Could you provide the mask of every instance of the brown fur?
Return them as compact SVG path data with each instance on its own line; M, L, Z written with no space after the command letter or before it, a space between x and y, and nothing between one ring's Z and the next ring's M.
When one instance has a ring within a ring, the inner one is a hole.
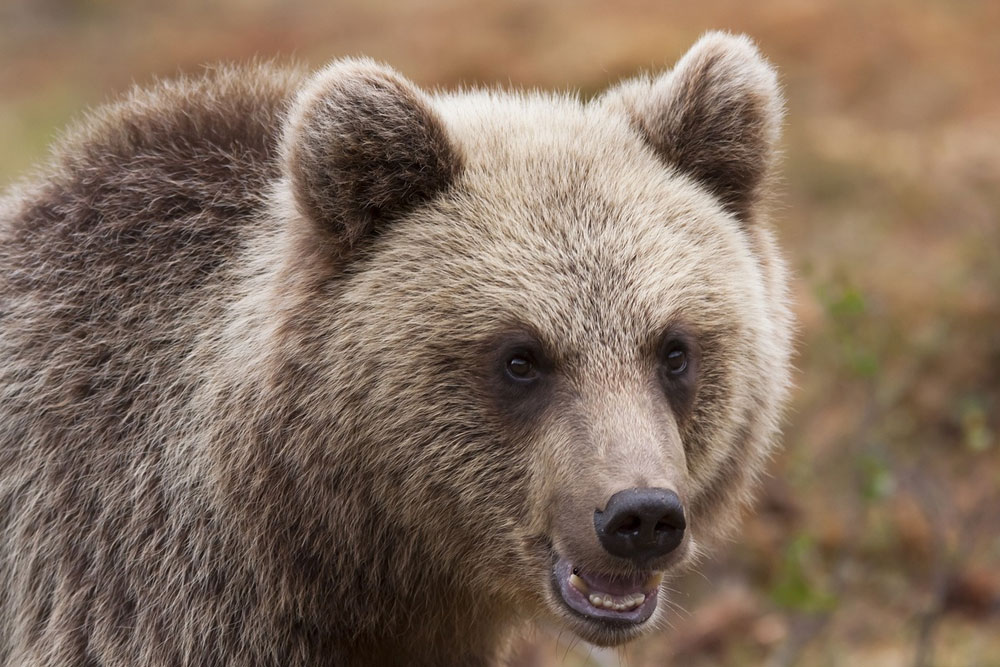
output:
M563 623L593 642L618 643L657 623L633 630L598 629L560 608L549 583L554 552L609 574L629 568L601 551L593 532L592 514L618 489L644 485L674 488L689 508L685 546L659 563L674 572L732 525L771 446L787 384L790 322L783 274L760 203L771 167L781 106L772 72L745 39L710 34L662 80L629 82L589 105L564 96L474 91L428 96L392 71L365 60L340 62L313 77L268 66L224 70L139 91L100 111L62 143L48 169L0 201L0 580L0 665L231 665L482 664L494 659L512 628L530 617ZM657 380L657 346L675 330L696 340L698 371L690 386L665 389ZM548 372L528 397L499 378L506 349L535 345Z

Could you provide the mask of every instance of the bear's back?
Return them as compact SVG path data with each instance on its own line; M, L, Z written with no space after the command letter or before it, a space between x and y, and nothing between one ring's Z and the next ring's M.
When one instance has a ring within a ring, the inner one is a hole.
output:
M134 522L151 536L165 530L163 442L194 388L181 371L201 334L216 322L232 289L230 263L255 228L268 224L264 210L267 189L277 173L281 117L301 78L298 71L259 66L227 68L133 92L117 103L101 108L62 141L47 168L0 199L0 529L9 546L0 556L0 599L0 664L22 664L28 657L6 654L12 636L48 627L45 643L57 654L83 627L89 597L122 595L149 573L129 571L126 536ZM20 571L32 563L50 562L48 574L73 561L76 553L119 562L119 577L85 593L94 583L86 568L67 572L80 594L52 605L57 580ZM98 536L91 526L101 521L109 532Z
M5 297L72 293L80 298L61 305L80 308L97 305L94 298L112 293L117 300L126 298L122 291L147 293L163 282L175 296L202 281L237 245L247 220L257 217L267 188L277 171L276 154L283 111L301 76L296 72L256 66L213 70L202 76L164 82L150 89L137 89L118 102L100 108L61 141L48 167L0 204L0 251ZM4 316L15 305L4 300Z
M141 397L143 388L170 385L149 376L158 369L167 375L192 343L184 338L204 326L210 303L226 292L224 264L241 246L253 227L264 224L265 193L276 174L281 115L300 77L297 71L255 66L214 70L201 77L166 82L148 90L136 90L117 103L102 108L63 141L45 172L0 203L0 392L6 392L3 442L13 435L11 407L73 414L80 436L78 401L115 402L113 413L124 422L132 400Z

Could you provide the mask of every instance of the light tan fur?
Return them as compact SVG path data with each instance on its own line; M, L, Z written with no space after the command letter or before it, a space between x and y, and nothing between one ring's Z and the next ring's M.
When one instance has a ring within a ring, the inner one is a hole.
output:
M658 624L664 604L641 628L608 630L575 617L559 602L550 582L557 553L602 573L629 571L599 548L592 517L614 491L636 485L675 488L689 515L685 545L660 563L673 573L731 529L773 444L788 383L790 327L785 271L768 228L765 209L782 108L773 72L747 40L713 32L693 47L672 72L625 83L589 104L565 95L492 91L426 94L389 69L364 59L339 62L313 77L269 66L224 70L134 93L96 114L62 144L48 169L0 204L0 548L0 665L242 665L483 664L492 661L513 629L529 619L550 619L597 643L618 643ZM656 346L665 329L683 324L701 349L696 391L686 409L670 401L657 381ZM495 356L511 336L531 336L553 361L545 392L527 401L506 397Z

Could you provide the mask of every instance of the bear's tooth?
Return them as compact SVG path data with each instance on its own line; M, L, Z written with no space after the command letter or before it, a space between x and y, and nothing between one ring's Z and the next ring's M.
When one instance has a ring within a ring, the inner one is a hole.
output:
M584 580L575 574L570 574L569 581L572 586L585 595L589 594L590 590L589 587Z
M650 590L658 588L662 581L663 577L663 573L655 573L646 580L644 587L648 590Z
M592 605L596 607L600 607L603 606L603 600L600 595L592 594L589 596L589 600Z

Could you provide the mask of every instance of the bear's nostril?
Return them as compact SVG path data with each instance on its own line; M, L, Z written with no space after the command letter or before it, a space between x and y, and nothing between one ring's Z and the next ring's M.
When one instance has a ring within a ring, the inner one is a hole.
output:
M642 563L671 552L681 544L686 526L683 508L679 498L673 491L655 488L636 488L618 492L610 498L603 512L597 511L594 518L596 532L602 545L610 554Z
M625 535L639 532L641 524L641 519L637 516L632 515L626 518L623 522L619 524L615 530L619 533Z

